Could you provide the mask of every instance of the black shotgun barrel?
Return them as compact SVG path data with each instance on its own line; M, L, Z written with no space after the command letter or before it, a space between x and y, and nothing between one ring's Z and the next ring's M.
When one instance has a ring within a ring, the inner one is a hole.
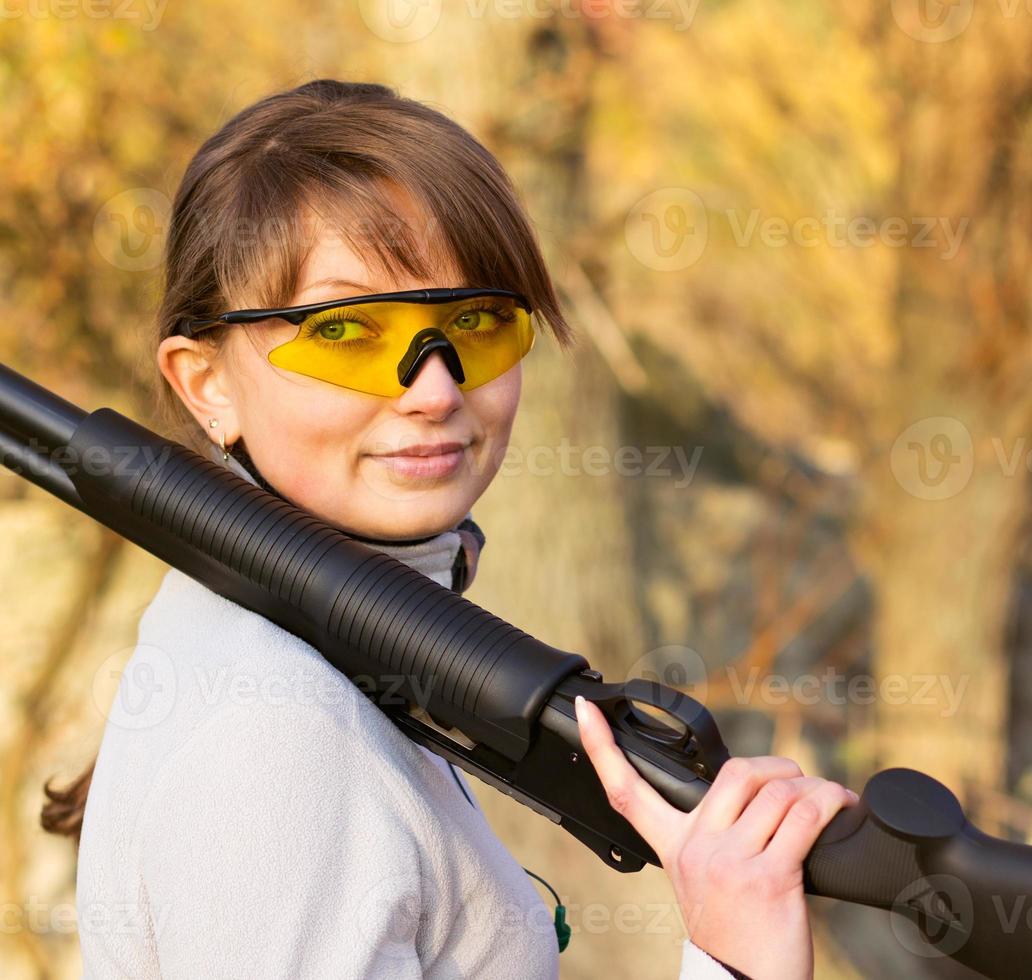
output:
M392 557L348 538L338 529L249 483L228 469L154 433L112 410L101 408L88 415L72 434L67 472L87 511L95 518L226 597L274 621L309 642L347 676L361 675L375 692L388 689L425 709L435 719L515 761L522 757L530 743L533 725L547 698L563 678L588 666L584 657L549 646Z

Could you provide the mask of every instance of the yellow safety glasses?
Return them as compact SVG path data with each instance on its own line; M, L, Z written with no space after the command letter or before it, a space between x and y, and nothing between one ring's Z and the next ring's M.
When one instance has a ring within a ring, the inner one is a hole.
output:
M218 324L250 323L278 317L298 326L297 335L268 352L273 365L353 390L390 397L399 396L411 383L427 358L439 351L460 390L471 390L511 369L534 346L535 334L531 321L532 307L522 295L505 289L440 288L381 293L279 309L230 311L212 319L185 319L177 327L175 333L191 338Z

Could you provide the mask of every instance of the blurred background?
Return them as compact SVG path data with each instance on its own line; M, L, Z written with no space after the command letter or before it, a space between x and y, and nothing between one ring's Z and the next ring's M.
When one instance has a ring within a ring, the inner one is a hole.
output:
M453 116L492 150L515 179L581 343L564 355L547 339L529 355L510 457L474 513L488 541L470 598L553 645L583 653L610 680L654 676L707 702L734 755L780 754L858 789L880 767L910 765L948 783L983 830L1022 841L1032 835L1032 492L1032 349L1028 337L1032 187L1032 11L1017 0L825 0L435 0L346 3L269 0L5 0L0 31L0 290L0 360L88 410L106 405L153 424L144 333L158 301L161 249L170 200L189 157L234 112L269 93L324 76L386 83ZM79 977L72 843L39 829L43 780L66 783L94 758L120 667L166 567L5 469L0 474L0 974L5 978ZM566 901L574 938L561 959L562 976L676 977L682 928L664 874L617 875L551 823L473 779L493 826L517 859L548 879ZM886 913L812 899L818 978L972 976L944 957L915 955L911 935Z

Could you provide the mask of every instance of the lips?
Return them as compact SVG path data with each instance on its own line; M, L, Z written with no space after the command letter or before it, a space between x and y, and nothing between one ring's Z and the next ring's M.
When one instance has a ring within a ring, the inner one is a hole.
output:
M408 482L421 483L446 479L458 473L465 457L465 450L471 445L471 441L466 443L454 441L430 444L412 444L393 452L371 455L372 459L382 466L393 482Z
M378 454L376 455L387 457L424 457L448 454L464 450L469 444L458 442L445 442L447 443L424 444L415 444L393 452Z

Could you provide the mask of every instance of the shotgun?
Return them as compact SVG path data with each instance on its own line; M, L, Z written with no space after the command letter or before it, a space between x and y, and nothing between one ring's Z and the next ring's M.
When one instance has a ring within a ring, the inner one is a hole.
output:
M88 413L0 363L0 463L223 596L302 638L359 687L406 736L559 825L615 870L630 873L660 861L645 840L613 809L580 741L572 702L578 693L600 706L629 762L668 802L686 812L696 806L729 756L713 718L703 705L676 689L640 678L608 684L583 656L547 645L392 557L368 547L302 509L107 407ZM812 894L878 907L902 916L922 956L950 956L993 979L1022 975L1032 961L1032 846L991 837L970 824L952 791L923 773L896 767L871 777L858 804L836 814L804 862L804 886Z

